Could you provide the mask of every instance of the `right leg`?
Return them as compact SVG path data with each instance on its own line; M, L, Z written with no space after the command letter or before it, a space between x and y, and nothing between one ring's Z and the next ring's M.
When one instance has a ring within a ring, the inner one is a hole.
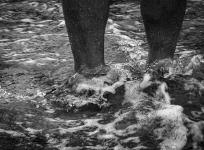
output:
M95 91L95 93L99 94L107 92L115 94L117 88L123 86L127 73L117 69L111 69L105 65L104 58L104 39L105 29L108 17L109 9L109 0L62 0L63 8L64 15L67 29L73 55L74 56L75 70L78 73L69 79L69 86L71 86L72 90L78 93L90 91ZM95 78L88 78L94 76L101 76L97 78L97 83ZM109 89L106 85L110 85ZM101 75L107 75L102 77Z
M90 70L94 71L94 68L105 68L104 55L104 39L105 29L108 17L109 7L109 0L63 0L63 8L66 25L71 45L72 51L74 58L75 67L75 71L83 74L84 70Z

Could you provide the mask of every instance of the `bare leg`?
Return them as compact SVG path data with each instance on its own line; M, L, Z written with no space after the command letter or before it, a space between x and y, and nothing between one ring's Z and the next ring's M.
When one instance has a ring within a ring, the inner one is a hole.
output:
M104 55L104 41L105 27L107 22L109 9L109 0L63 0L63 7L65 20L71 45L72 51L74 58L75 67L75 71L83 74L83 72L90 70L94 71L94 68L101 68L101 69L105 68Z
M141 12L143 19L148 42L150 47L148 61L148 63L152 63L156 60L167 58L173 58L176 46L179 33L181 29L182 23L184 17L186 6L186 0L142 0L141 5Z

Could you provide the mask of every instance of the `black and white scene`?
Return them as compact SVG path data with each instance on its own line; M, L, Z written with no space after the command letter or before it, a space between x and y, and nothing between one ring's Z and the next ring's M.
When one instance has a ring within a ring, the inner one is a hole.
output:
M0 150L204 150L204 0L0 0Z

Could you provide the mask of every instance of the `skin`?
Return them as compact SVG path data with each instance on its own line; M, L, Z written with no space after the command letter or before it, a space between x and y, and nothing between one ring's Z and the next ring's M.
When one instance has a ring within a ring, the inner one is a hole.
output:
M178 37L181 29L184 16L186 7L186 0L142 0L141 3L141 12L143 19L147 38L149 46L149 53L148 62L151 63L155 61L156 60L167 58L173 58L176 47Z
M105 29L108 17L110 0L62 0L64 16L74 58L75 67L75 71L82 74L94 74L100 75L105 74L110 68L105 65L104 58L104 39ZM148 63L152 63L156 60L167 58L173 58L179 33L181 29L182 23L184 17L186 6L186 0L141 0L141 13L143 18L147 39L149 46L149 50Z

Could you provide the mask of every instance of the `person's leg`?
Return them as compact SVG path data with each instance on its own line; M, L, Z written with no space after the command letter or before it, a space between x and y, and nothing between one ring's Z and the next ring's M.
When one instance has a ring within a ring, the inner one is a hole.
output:
M99 67L105 67L104 56L104 41L105 27L107 22L109 10L109 0L62 0L64 16L65 20L69 38L71 44L72 52L74 57L75 69L76 72L81 73L85 70L93 69Z
M150 48L149 53L148 59L148 63L152 63L156 60L167 58L173 58L177 42L178 37L182 24L183 19L184 17L186 6L186 0L142 0L141 3L141 13L143 18L147 39Z

